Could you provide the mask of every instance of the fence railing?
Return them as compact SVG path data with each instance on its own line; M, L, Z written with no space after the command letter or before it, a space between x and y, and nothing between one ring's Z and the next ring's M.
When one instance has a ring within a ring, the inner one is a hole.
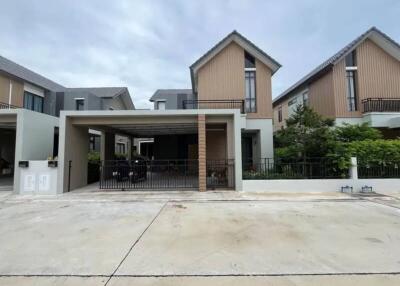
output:
M198 160L134 160L130 161L126 160L117 160L115 161L105 161L101 162L100 175L100 189L153 189L151 190L164 189L198 188Z
M245 113L244 106L244 100L184 100L183 103L183 109L238 109L242 112L240 113Z
M235 163L234 159L228 159L226 160L206 160L206 171L207 187L208 189L223 188L235 188Z
M7 103L0 102L0 109L15 109L22 108L17 106L11 105Z
M400 112L400 99L396 99L376 98L369 98L362 100L363 113L372 112Z
M319 179L349 178L349 169L340 169L337 163L331 160L320 158L308 158L300 160L284 160L277 158L261 158L257 159L249 159L243 160L243 179Z
M389 163L381 164L365 164L359 163L357 167L358 178L364 179L375 178L400 178L400 162L387 162Z

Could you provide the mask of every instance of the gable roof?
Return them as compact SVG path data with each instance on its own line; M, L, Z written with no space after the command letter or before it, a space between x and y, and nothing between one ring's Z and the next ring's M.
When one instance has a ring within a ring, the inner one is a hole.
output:
M364 40L369 39L386 51L388 53L400 61L400 45L392 39L387 35L375 27L371 27L371 28L351 42L317 67L286 90L277 97L273 99L273 104L277 103L292 92L301 86L308 83L313 81L314 78L330 69L337 63L350 53L364 41Z
M178 94L185 94L189 95L193 94L192 89L158 89L152 96L149 100L150 102L154 102L154 100L163 98L164 97L174 96L178 96Z
M122 100L128 109L135 109L133 102L128 89L127 87L85 87L83 88L66 88L65 91L72 92L86 92L94 95L100 98L112 98L121 97Z
M85 87L81 88L66 88L66 90L71 91L75 91L79 92L80 91L92 93L98 97L105 98L109 98L118 96L121 93L127 90L127 88L125 87Z
M196 90L195 81L195 77L199 69L228 45L233 42L236 43L253 56L262 62L272 70L273 75L281 66L278 62L258 47L253 43L238 32L234 30L219 42L190 66L192 84L193 90Z
M0 56L0 70L6 73L30 83L43 88L50 91L60 91L65 89L65 87L38 74L4 57Z

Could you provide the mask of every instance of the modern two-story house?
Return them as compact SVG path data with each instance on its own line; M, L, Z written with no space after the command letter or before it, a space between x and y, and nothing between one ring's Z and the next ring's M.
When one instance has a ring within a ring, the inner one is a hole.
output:
M197 189L201 191L218 187L240 190L242 186L242 160L254 161L273 157L273 141L271 76L280 68L280 64L243 36L234 30L190 66L192 89L158 89L150 100L154 103L154 110L111 111L63 112L60 121L60 163L58 193L86 186L86 175L85 171L87 147L81 143L86 141L87 129L101 130L105 132L105 140L101 149L103 162L99 189ZM134 142L139 138L146 138L151 145L151 158L121 163L116 163L109 144L117 133L125 134ZM67 163L72 162L72 169Z
M150 99L154 104L154 110L195 109L239 109L242 115L246 120L246 126L242 132L242 154L243 160L255 160L261 158L273 158L272 133L272 101L271 76L280 68L280 64L243 36L236 31L233 31L194 63L190 67L190 73L192 85L191 89L158 89Z
M67 88L36 73L12 61L0 56L0 185L12 185L13 175L16 168L16 162L23 160L45 159L49 157L57 156L58 150L58 118L62 110L108 110L135 109L127 87L71 88ZM89 131L91 135L88 144L91 150L100 150L100 133ZM121 136L116 138L116 150L122 144L127 146L127 140Z
M376 28L372 27L293 85L273 100L274 118L274 131L284 128L286 119L295 111L298 105L308 105L321 115L335 119L337 124L347 123L352 124L358 124L366 122L372 126L380 129L387 138L400 137L400 45L388 36Z

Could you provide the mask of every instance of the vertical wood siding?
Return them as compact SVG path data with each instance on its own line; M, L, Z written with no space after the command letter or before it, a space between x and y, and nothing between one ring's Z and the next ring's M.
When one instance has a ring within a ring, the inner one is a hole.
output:
M357 49L358 81L358 94L360 100L367 98L400 98L400 62L388 54L374 43L370 40L365 40Z
M245 100L244 58L244 49L233 42L226 47L207 63L198 71L198 100L213 100L217 99L222 100L236 99ZM258 60L256 60L256 85L257 107L257 113L248 114L248 118L272 118L272 100L271 79L272 73L270 69Z
M12 79L11 78L12 86L12 99L11 104L17 106L22 107L23 105L23 84L19 82ZM6 76L0 74L0 102L9 104L9 97L10 79Z
M231 43L201 68L198 72L198 99L203 100L210 100L217 99L221 100L228 99L244 99L245 86L244 83L244 51L240 46L235 43Z
M256 58L256 91L257 109L257 113L248 113L248 118L272 118L272 92L271 81L272 71L268 67L258 60Z
M334 83L336 107L336 117L362 117L362 107L361 100L368 98L400 98L400 62L388 54L369 39L357 46L356 52L357 56L357 70L356 87L358 110L353 112L348 111L346 93L346 84L345 61L340 61L334 68Z
M320 114L324 116L333 118L335 115L335 104L333 88L333 73L334 72L330 71L311 84L309 86L309 101L310 107Z

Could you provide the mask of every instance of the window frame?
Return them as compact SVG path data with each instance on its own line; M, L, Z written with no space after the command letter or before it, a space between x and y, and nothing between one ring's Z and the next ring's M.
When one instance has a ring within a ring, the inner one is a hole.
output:
M250 69L245 69L245 107L246 113L256 113L257 111L257 100L256 81L256 70L254 69L248 70ZM254 94L253 96L252 91L252 81L253 79Z
M354 70L346 70L346 89L347 109L351 112L358 111L357 97L356 78L356 71Z
M28 91L24 90L24 93L23 106L25 109L41 113L44 113L44 97L38 95ZM36 107L39 106L39 110L36 110ZM39 101L39 105L36 105L37 101Z
M278 109L278 122L281 123L283 119L282 108L282 106L279 106Z
M157 100L156 103L157 110L166 110L166 100ZM159 106L160 103L163 103L164 105L164 109L160 109Z
M82 111L86 109L84 109L85 107L85 99L83 98L77 98L73 99L75 100L75 110L78 111ZM79 106L82 106L82 109L79 109Z

